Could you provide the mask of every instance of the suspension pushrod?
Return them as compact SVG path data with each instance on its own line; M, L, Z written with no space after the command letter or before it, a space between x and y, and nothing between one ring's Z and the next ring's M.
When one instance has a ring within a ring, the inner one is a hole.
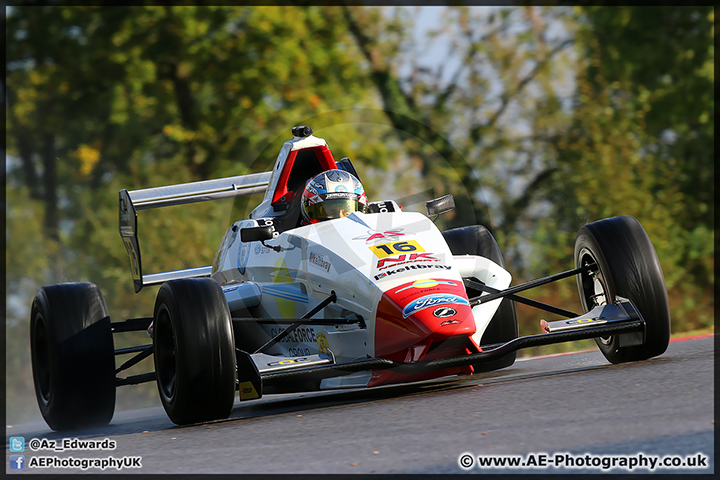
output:
M141 361L153 354L153 345L149 345L137 355L133 357L127 361L117 368L115 372L116 374L133 366L137 364Z
M155 372L151 372L149 373L134 375L129 377L123 378L116 378L116 386L133 385L153 381L155 380L156 376Z
M142 345L130 347L116 349L114 353L115 353L116 356L125 354L143 352L146 348L151 347L152 347L151 343L150 345Z
M549 283L585 272L591 269L595 265L592 264L556 274L538 279L508 288L499 292L481 296L470 299L470 305L473 306L477 305L501 298Z
M260 353L271 347L291 333L304 323L296 321L296 322L289 326L277 335L269 340L268 342L252 353ZM304 320L310 318L331 303L335 302L337 298L336 293L333 291L329 296L315 307L302 316L299 320Z
M566 310L534 300L514 294L510 294L506 296L506 298L514 301L520 303L536 308L552 313L564 316L568 318L573 318L579 316L579 315L570 311ZM477 290L486 291L489 293L500 293L502 291L475 281L468 279L463 279L466 286Z

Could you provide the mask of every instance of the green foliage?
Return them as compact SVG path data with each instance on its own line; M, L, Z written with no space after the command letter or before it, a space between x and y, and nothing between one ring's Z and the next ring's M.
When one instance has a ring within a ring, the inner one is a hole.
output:
M584 223L615 215L630 214L639 219L653 241L661 263L669 291L674 331L711 325L713 305L711 291L714 281L714 245L713 206L714 201L713 74L709 66L714 59L712 8L628 7L591 7L583 10L585 20L578 32L578 74L573 108L566 127L558 132L549 151L557 168L545 196L552 206L548 216L539 220L533 238L534 254L539 260L535 268L554 269L561 266L567 268L576 229Z
M714 146L712 121L713 89L712 71L707 68L713 59L712 8L631 7L621 16L611 15L610 9L592 8L587 11L591 23L584 34L589 61L586 74L579 77L580 102L574 130L568 138L566 153L577 158L567 163L574 172L578 171L578 162L598 167L596 171L602 173L583 195L594 198L595 215L607 215L621 206L635 212L647 222L646 228L654 231L651 237L670 244L659 246L670 257L676 250L676 265L682 265L689 271L704 270L696 280L702 285L712 284L712 264L693 265L700 257L706 260L712 251ZM592 187L606 182L603 198ZM587 161L595 155L598 161ZM621 168L609 168L611 163Z
M610 9L595 7L586 10L591 27L592 40L587 43L587 51L594 59L588 71L591 77L601 72L605 78L628 82L624 86L630 95L628 99L638 111L644 111L647 132L659 137L666 131L674 131L674 141L666 140L668 152L683 152L691 156L677 158L683 168L689 168L691 163L698 164L695 173L679 180L704 181L696 175L703 172L712 161L712 151L707 141L713 132L714 34L714 11L709 7L627 7L622 26Z

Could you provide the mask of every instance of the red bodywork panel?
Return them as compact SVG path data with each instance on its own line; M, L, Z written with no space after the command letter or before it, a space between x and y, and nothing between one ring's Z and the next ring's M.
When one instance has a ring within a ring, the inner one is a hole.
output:
M336 169L337 165L331 152L327 146L316 146L293 151L289 153L282 170L272 199L272 204L291 201L297 189L305 186L305 182L315 175L324 171L329 170ZM315 156L309 160L310 165L295 165L297 159L299 154L305 156L309 154ZM292 184L297 182L297 186Z
M425 279L411 282L392 288L384 293L378 307L375 331L375 357L389 359L400 362L412 362L481 352L471 337L476 331L475 322L464 287L459 281L442 279ZM375 370L368 386L374 386L402 382L414 381L461 373L471 374L473 370L471 366L457 368L411 375L382 370Z

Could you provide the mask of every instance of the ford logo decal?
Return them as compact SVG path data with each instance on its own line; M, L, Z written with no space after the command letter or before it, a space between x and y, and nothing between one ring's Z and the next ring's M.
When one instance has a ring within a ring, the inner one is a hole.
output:
M468 300L457 295L449 294L432 294L430 295L424 296L413 301L406 305L403 309L403 318L406 318L413 314L425 309L444 304L454 304L469 305Z

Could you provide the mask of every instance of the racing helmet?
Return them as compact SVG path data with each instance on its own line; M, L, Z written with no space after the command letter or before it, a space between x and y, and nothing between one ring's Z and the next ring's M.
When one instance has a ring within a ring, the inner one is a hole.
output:
M367 209L367 198L363 186L355 176L343 170L334 169L323 172L308 180L301 198L301 214L304 224L311 224L330 219L340 218L357 211L365 213Z

